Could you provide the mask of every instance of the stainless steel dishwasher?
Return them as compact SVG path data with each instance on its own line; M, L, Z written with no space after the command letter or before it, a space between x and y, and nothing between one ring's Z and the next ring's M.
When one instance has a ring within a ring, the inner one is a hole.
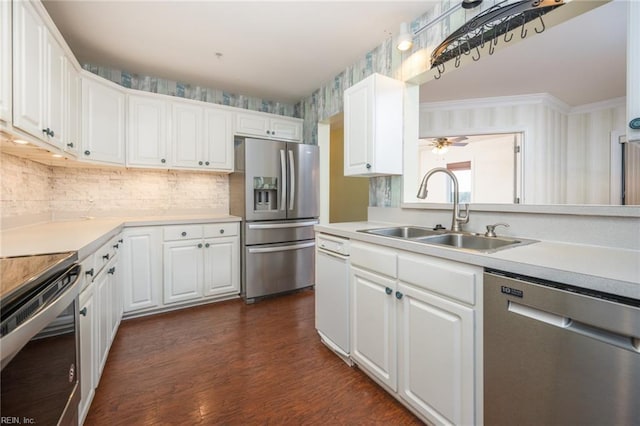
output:
M640 301L581 289L577 287L488 270L484 277L484 424L489 426L500 425L640 425Z

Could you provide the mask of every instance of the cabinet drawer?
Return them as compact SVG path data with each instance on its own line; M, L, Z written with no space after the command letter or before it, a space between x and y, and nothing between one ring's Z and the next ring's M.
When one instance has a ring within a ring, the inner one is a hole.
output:
M397 277L396 256L396 251L369 244L351 241L351 250L350 261L352 265L358 266L367 269L371 271L378 272L393 278Z
M204 225L204 238L210 238L221 237L234 236L238 235L239 227L237 223L221 223L217 224L210 224Z
M90 285L96 272L94 263L95 261L94 255L88 255L81 263L81 275L80 279L82 280L81 291Z
M164 229L164 241L182 240L191 239L198 239L203 237L203 229L202 225L178 225L174 226L166 226Z
M119 239L121 238L119 235L114 237L106 243L99 249L94 253L93 262L94 270L94 278L101 270L117 253L117 249L119 246Z
M452 298L471 305L476 304L476 285L481 285L479 281L482 276L482 269L474 266L427 256L406 253L398 256L398 277L400 281Z

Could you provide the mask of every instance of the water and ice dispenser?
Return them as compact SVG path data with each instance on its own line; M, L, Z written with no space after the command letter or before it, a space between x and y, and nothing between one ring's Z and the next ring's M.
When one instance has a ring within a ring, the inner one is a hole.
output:
M277 177L254 177L253 182L253 195L254 211L273 211L278 210L278 194L279 190Z

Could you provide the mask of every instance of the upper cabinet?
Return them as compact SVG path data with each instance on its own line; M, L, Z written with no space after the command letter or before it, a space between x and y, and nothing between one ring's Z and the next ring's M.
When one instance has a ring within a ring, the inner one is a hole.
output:
M74 156L78 156L81 146L81 127L82 113L81 108L82 104L81 91L81 83L80 72L68 61L66 69L66 100L67 98L65 113L66 120L65 121L66 130L64 134L66 138L63 142L63 149Z
M63 131L63 116L60 108L62 104L64 56L62 50L50 33L34 6L31 2L13 2L13 47L14 125L24 131L43 140L53 142L59 145L60 138Z
M88 75L82 77L82 157L87 160L123 165L125 164L125 96L122 90L114 84Z
M232 112L219 107L204 107L204 140L203 145L204 151L205 165L214 169L222 171L233 171L234 163L234 155L232 123Z
M291 118L269 114L248 112L238 112L236 115L236 124L235 133L241 135L254 136L262 138L284 140L302 142L302 119Z
M162 168L168 167L169 163L168 157L167 110L167 101L150 96L128 95L127 135L127 166L134 166Z
M640 22L640 2L634 1L628 1L627 28L627 86L626 90L627 98L627 115L628 119L627 140L636 142L640 142L640 42L640 28L637 23Z
M398 175L402 174L403 106L404 82L377 74L373 74L344 91L344 176L367 176Z
M12 2L6 1L0 1L0 121L7 123L11 121L12 113L12 50L11 41L12 23L11 10Z

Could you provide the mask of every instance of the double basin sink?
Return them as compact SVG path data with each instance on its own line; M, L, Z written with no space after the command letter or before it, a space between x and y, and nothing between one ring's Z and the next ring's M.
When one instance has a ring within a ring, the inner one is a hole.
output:
M398 227L392 227L361 230L357 231L365 233L387 237L397 238L420 243L485 253L492 253L501 250L518 246L529 244L536 242L535 240L515 239L503 237L488 237L480 234L461 232L455 232L444 230L436 230L427 228L408 226L400 226Z

